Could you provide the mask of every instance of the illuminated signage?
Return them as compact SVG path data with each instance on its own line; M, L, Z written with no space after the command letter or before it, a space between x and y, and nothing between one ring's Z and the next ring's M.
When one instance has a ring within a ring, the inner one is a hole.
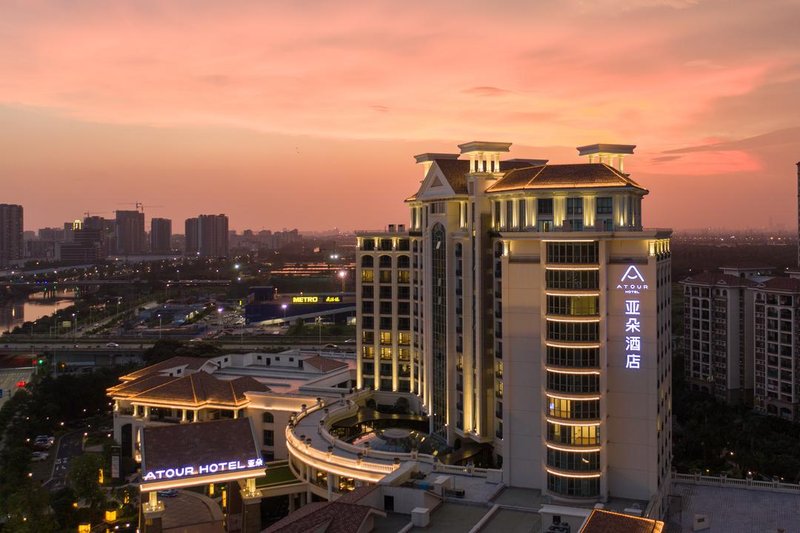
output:
M262 458L250 459L244 462L239 460L190 466L153 470L146 472L143 477L143 481L149 481L177 479L200 475L209 475L224 472L228 472L244 470L262 467L264 463Z
M617 285L617 289L623 290L625 294L640 294L640 290L647 290L648 286L645 281L643 276L636 266L630 265L619 281L621 282Z
M341 296L292 296L292 303L297 304L303 304L326 303L341 303L342 301Z
M632 369L641 369L641 330L642 326L641 319L641 302L637 297L624 299L625 309L624 313L625 321L624 325L625 341L625 368ZM648 287L642 274L636 266L630 265L621 278L617 288L627 295L637 295Z

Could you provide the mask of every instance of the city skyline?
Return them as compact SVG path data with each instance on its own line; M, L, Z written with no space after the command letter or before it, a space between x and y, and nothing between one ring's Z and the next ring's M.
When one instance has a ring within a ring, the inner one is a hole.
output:
M0 148L6 156L0 163L8 202L26 207L25 230L58 225L84 211L102 211L109 219L124 201L165 206L146 210L147 216L183 220L198 212L225 212L231 217L231 229L274 227L367 229L408 220L407 207L397 200L417 189L419 177L410 154L449 147L465 139L518 141L510 148L512 157L549 157L551 163L578 162L575 146L597 142L637 143L636 155L626 161L626 168L650 193L645 226L758 228L794 225L796 163L799 140L800 51L793 47L792 3L778 0L764 4L645 0L620 2L608 0L590 5L580 2L462 6L453 2L400 11L383 1L351 10L334 3L271 5L258 3L162 5L158 3L64 5L53 2L6 7L2 23L0 65Z

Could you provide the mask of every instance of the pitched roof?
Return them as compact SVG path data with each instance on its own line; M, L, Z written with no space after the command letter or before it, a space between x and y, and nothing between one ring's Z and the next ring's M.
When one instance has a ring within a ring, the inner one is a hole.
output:
M787 277L775 277L757 285L757 288L761 289L790 292L800 292L800 279Z
M148 426L143 429L142 438L142 472L153 471L187 465L198 465L239 460L243 465L262 456L252 426L251 421L247 416L234 419L225 419L184 424L173 424L162 426Z
M490 187L486 192L502 192L518 190L579 188L590 187L631 187L647 191L626 175L606 164L598 163L546 165L515 169L507 173Z
M652 519L633 516L600 509L593 509L589 517L580 530L580 533L660 533L664 527L664 522Z
M270 390L267 386L248 376L227 380L219 379L204 371L200 371L182 377L154 376L145 377L134 382L129 386L111 391L114 397L122 397L132 400L186 404L196 406L207 404L230 406L237 406L247 402L245 392L253 391L266 392Z
M131 381L142 377L148 375L159 372L165 372L173 369L184 368L190 370L197 370L210 360L205 358L182 356L176 356L168 359L124 375L120 379L124 381Z
M304 366L308 365L321 371L326 373L332 371L348 367L347 363L333 359L317 355L303 360Z
M467 181L467 176L470 167L470 163L468 159L436 158L432 159L438 167L453 190L455 194L468 194ZM528 168L532 166L531 160L518 160L508 160L500 162L500 166L501 172L507 172L515 169ZM411 201L416 199L418 192L407 198L406 201Z
M705 272L693 275L681 280L681 283L690 284L713 285L740 287L747 287L757 285L752 280L718 272Z
M355 533L359 531L366 518L372 513L384 514L369 506L337 501L330 502L320 502L307 505L292 513L266 529L261 533L305 533L311 531L330 533Z

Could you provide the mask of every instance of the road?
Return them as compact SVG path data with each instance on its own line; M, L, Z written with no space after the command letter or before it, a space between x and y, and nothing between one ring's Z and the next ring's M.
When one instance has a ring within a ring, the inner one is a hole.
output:
M66 484L66 478L70 461L83 453L82 446L83 431L75 431L66 434L59 439L57 454L55 458L51 479L44 483L44 486L53 491L63 488Z

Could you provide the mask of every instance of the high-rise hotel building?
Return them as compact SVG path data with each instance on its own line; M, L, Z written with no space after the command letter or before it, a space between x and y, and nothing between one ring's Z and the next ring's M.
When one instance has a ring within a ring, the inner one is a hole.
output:
M641 499L659 508L667 489L671 466L671 311L669 230L647 230L642 227L641 201L648 192L623 171L623 157L633 153L633 146L600 144L578 148L587 163L552 165L543 160L501 159L510 143L472 142L460 145L460 154L427 153L415 156L424 173L419 190L406 200L410 210L410 226L389 227L387 232L357 233L358 387L390 391L410 391L420 397L430 417L430 431L453 445L457 440L491 445L494 464L502 466L504 483L511 486L537 488L556 499L604 500L611 497Z

